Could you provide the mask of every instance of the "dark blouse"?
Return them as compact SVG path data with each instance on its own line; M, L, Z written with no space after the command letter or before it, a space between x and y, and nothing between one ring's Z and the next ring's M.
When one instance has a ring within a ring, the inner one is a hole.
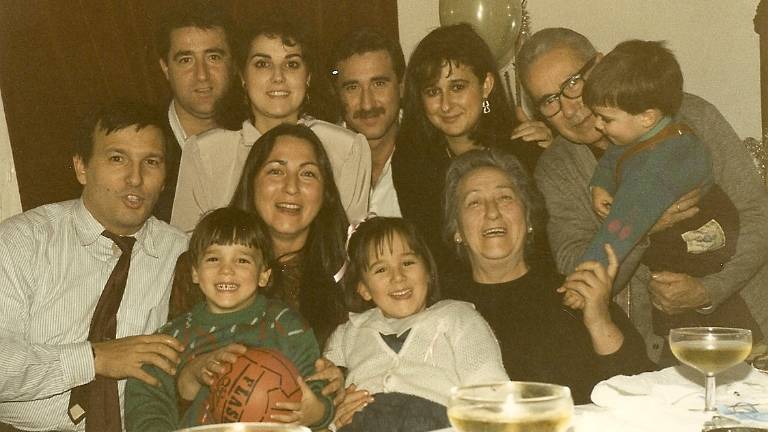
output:
M488 321L495 332L500 344L505 367L511 379L516 380L550 382L570 387L575 404L589 403L592 388L600 381L618 374L634 374L655 369L654 364L648 359L643 339L624 313L614 302L610 304L611 317L624 335L624 343L618 351L609 355L599 355L594 352L590 336L582 321L580 311L573 311L561 305L561 295L555 291L563 283L563 277L552 269L544 270L531 269L527 274L514 281L498 284L484 284L468 281L462 288L462 299L474 303L477 309Z
M468 269L459 263L450 247L445 244L441 237L443 225L443 191L445 184L445 175L452 158L443 144L429 145L425 143L408 142L405 137L400 136L393 154L391 164L394 185L403 217L412 222L424 237L437 263L442 279L457 278ZM535 164L542 149L534 143L528 143L519 140L508 140L493 146L515 155L532 174Z

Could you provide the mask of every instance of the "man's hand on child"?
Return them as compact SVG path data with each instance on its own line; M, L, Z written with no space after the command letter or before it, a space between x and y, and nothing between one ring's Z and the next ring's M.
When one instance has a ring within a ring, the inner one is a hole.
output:
M244 354L248 350L244 345L236 344L231 344L214 351L200 355L189 361L185 367L181 370L177 379L177 390L182 399L189 401L193 400L203 385L211 386L217 376L225 371L224 363L234 363L240 355Z
M345 397L344 385L345 379L342 370L329 360L323 357L319 357L315 363L315 373L307 377L305 381L319 381L324 380L328 383L322 390L322 394L326 396L333 396L333 402L335 406L339 406L343 401Z
M654 226L649 230L649 235L666 229L683 220L690 218L699 212L697 205L701 197L701 189L697 188L687 193L680 198L667 209L658 220Z
M156 386L160 385L159 381L142 369L143 364L150 364L170 375L176 375L176 367L180 359L179 353L184 351L184 346L174 338L167 335L158 334L127 337L104 342L92 343L92 347L94 355L95 373L102 376L117 379L132 377L140 380L149 385Z
M350 384L345 390L346 396L343 402L337 408L334 419L335 428L340 428L350 423L355 413L362 411L368 404L373 402L374 399L367 390L358 390L354 384Z
M653 305L662 311L669 314L675 314L698 308L711 303L711 299L705 288L698 279L685 274L669 272L656 272L651 275L652 279L649 285L649 289Z
M603 188L598 186L592 186L591 190L593 209L600 218L605 219L608 215L610 211L613 200L613 198L610 193Z
M308 426L315 424L322 420L325 413L325 406L308 386L302 377L298 377L297 381L302 393L302 398L301 402L276 402L275 408L285 411L285 414L271 414L271 420L283 423L290 423Z

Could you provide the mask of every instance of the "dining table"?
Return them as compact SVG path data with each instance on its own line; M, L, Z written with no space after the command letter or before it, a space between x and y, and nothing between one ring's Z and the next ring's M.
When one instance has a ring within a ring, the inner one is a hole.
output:
M703 375L688 366L681 365L631 376L616 376L603 381L596 385L591 395L592 404L575 405L571 425L567 432L602 432L606 431L637 432L726 432L768 431L768 374L747 363L742 363L717 375L717 410L713 412L704 411L704 400ZM451 427L432 432L458 432Z

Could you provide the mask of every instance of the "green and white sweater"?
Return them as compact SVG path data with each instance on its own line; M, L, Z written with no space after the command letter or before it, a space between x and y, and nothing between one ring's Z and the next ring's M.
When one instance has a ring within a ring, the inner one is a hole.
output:
M279 301L268 299L258 294L253 304L240 311L222 314L215 314L208 311L205 303L199 303L192 310L161 327L157 332L173 336L187 348L181 354L181 360L176 370L180 371L196 356L221 348L232 343L239 343L247 346L277 349L293 362L303 377L314 373L314 362L320 355L319 347L313 332L299 314ZM125 394L125 423L127 431L165 432L199 424L210 388L203 386L185 412L179 412L175 377L167 374L157 367L145 365L143 369L159 380L162 385L154 387L136 379L128 379ZM333 419L333 403L320 393L324 382L311 382L310 387L326 406L326 412L322 421L312 427L323 428Z

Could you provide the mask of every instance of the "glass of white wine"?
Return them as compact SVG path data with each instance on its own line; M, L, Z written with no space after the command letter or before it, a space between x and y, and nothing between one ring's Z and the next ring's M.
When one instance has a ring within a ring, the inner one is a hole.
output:
M453 388L448 406L448 416L453 427L460 432L562 432L567 430L570 425L573 414L573 401L568 387L551 384L527 382L505 382L491 384L460 387Z
M677 359L683 363L705 374L705 411L715 411L716 391L715 375L745 360L751 352L752 346L752 335L750 330L735 328L709 327L690 327L670 330L669 338L670 348Z

